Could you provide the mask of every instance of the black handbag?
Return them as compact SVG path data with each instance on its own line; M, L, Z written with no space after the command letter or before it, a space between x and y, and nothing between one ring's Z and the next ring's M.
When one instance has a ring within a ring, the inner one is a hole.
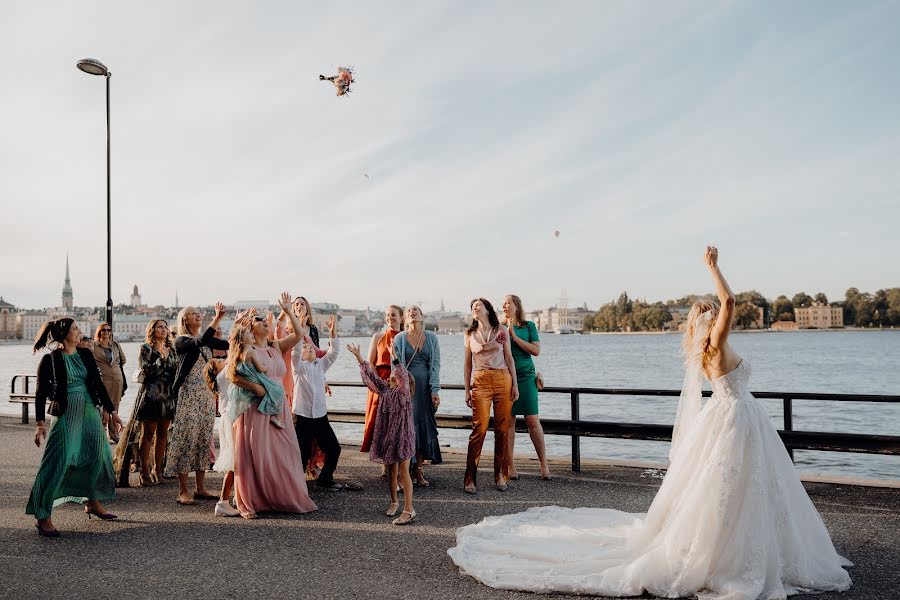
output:
M51 359L52 371L53 376L52 383L52 390L51 399L48 410L48 414L55 417L60 417L62 413L60 405L56 398L58 386L57 381L55 363L54 352L51 351L50 355Z
M128 388L127 378L124 371L124 367L122 362L122 358L123 352L121 347L118 342L114 342L116 345L119 357L120 369L122 376L123 385L122 394L124 395Z

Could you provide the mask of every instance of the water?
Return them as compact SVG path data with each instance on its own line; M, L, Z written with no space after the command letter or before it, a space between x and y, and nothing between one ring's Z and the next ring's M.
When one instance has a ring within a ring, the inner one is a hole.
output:
M800 332L736 334L731 337L734 348L752 364L751 390L840 393L900 394L900 331L812 331ZM548 386L622 387L680 389L683 374L678 353L679 335L542 335L542 354L535 361ZM897 404L794 401L794 428L798 430L829 431L900 435L900 408ZM582 396L581 419L647 423L673 423L678 398L648 398L620 396ZM796 451L796 462L802 472L844 476L900 480L900 457L843 453ZM582 456L666 462L668 443L611 439L582 439ZM0 346L0 414L19 415L19 406L5 401L13 373L34 373L39 356L32 357L28 345ZM439 336L442 360L441 372L444 383L462 383L463 338L460 334ZM343 347L349 341L368 348L368 338L342 339L342 353L328 375L331 380L359 381L357 362ZM330 408L364 410L365 390L353 388L335 388ZM569 418L569 395L541 394L541 415L554 418ZM461 392L444 391L440 411L446 414L469 414ZM568 457L572 446L568 437L547 436L548 453ZM464 449L468 432L443 430L440 435L441 444ZM139 343L126 343L122 345L130 362L125 369L129 377L136 366ZM361 426L335 424L339 437L360 440ZM781 401L763 401L776 426L783 426ZM129 417L138 385L131 383L120 411L125 419ZM517 435L517 452L526 453L533 451L525 434Z

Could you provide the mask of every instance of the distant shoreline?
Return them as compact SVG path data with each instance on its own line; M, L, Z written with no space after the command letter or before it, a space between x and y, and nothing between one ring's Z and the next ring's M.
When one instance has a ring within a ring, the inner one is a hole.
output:
M845 327L841 328L818 329L816 328L784 330L762 329L732 330L731 333L744 334L783 333L793 333L814 332L825 333L848 332L900 332L900 328L874 328ZM603 332L596 331L583 333L580 335L680 335L684 332L678 331L648 331L626 332ZM553 333L551 332L541 332L544 333Z

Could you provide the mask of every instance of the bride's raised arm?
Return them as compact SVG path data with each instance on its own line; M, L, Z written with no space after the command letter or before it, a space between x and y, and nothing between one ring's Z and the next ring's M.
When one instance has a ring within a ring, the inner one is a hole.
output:
M716 288L716 293L721 306L716 321L713 326L710 339L710 345L714 348L719 348L726 342L732 326L735 302L735 297L718 266L718 249L713 246L707 246L705 254L705 261L712 275Z

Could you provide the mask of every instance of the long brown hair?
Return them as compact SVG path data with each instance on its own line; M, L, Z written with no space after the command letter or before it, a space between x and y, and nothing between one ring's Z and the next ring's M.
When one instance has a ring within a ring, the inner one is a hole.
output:
M161 322L169 325L165 319L152 319L148 324L145 331L146 342L152 347L154 346L154 334L156 325ZM171 337L167 332L164 342L165 347L171 348L172 344Z
M682 352L687 363L696 357L698 352L703 371L709 376L709 366L712 359L719 351L711 346L711 333L719 313L719 306L714 301L703 299L694 303L689 312L682 342ZM711 314L708 326L699 344L699 349L694 344L694 339L700 325L698 321L709 311Z
M405 328L405 313L403 308L397 305L393 304L387 307L388 312L392 309L397 311L400 317L399 330L397 331L403 331Z
M500 324L496 313L491 303L484 298L479 297L474 299L470 303L470 311L475 302L481 302L485 308L488 314L488 321L492 329L492 330L498 328ZM473 319L472 324L467 328L466 333L471 334L477 330L479 324L477 319Z

